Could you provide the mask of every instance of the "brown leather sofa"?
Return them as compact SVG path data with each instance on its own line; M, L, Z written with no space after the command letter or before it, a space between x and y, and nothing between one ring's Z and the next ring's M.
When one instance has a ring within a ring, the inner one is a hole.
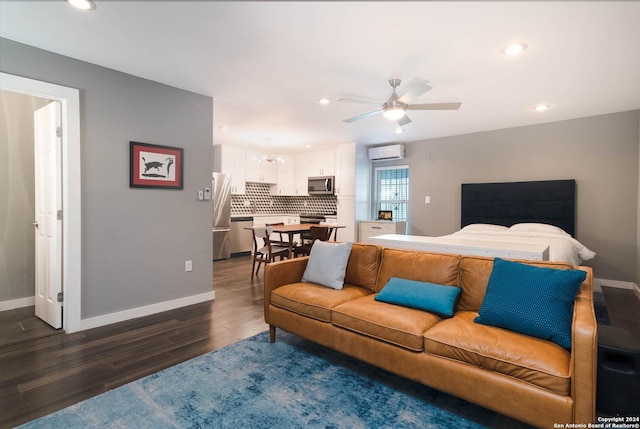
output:
M271 342L275 341L277 327L405 377L538 427L551 428L556 424L595 422L597 330L592 298L592 270L587 267L579 267L588 273L575 300L571 350L567 350L549 341L473 322L482 303L493 264L490 258L441 254L384 248L375 245L354 243L347 267L344 289L336 290L312 283L300 283L309 257L276 262L267 266L265 275L264 302L265 320L270 326ZM427 312L376 301L374 297L392 276L460 287L461 291L454 317L445 319ZM561 269L575 269L567 263L529 262L533 265Z

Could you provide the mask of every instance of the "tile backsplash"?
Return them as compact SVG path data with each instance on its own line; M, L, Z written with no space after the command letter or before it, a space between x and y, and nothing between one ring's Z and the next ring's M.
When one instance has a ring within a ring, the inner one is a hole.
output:
M246 182L245 195L232 195L231 206L231 215L268 214L324 213L324 214L337 212L337 197L332 195L322 196L280 196L270 195L270 185L262 183Z

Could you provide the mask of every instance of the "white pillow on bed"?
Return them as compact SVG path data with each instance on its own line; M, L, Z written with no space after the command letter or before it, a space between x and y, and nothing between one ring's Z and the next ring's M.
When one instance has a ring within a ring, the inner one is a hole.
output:
M490 224L471 224L462 228L461 231L470 232L503 232L509 229L506 226Z
M556 234L566 236L571 236L567 232L560 228L552 225L539 223L518 223L520 224L515 224L509 228L509 231L516 232L535 232L552 234Z

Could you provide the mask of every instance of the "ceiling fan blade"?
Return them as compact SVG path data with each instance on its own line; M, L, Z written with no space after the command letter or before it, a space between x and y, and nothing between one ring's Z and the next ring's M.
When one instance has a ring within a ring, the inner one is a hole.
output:
M397 120L397 122L399 126L403 126L408 124L412 122L410 118L405 114L404 116Z
M435 103L419 104L409 105L407 109L410 110L458 110L462 103L458 102L452 103Z
M398 95L400 101L408 104L412 100L422 95L433 88L429 85L428 85L426 80L421 78L414 78L407 85Z
M378 110L366 113L347 119L343 120L343 122L346 122L351 123L364 118L378 114L382 112L384 110L380 109Z
M366 104L378 105L382 104L379 102L364 100L354 99L350 98L341 98L337 100L340 102L346 102L357 103Z

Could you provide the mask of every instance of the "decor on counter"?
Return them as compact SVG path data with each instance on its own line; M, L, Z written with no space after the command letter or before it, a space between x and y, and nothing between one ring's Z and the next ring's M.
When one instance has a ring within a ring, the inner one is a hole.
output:
M85 428L89 427L112 428L118 427L143 428L171 427L175 428L198 427L233 428L358 428L391 427L396 428L441 427L475 429L494 427L523 428L527 426L501 415L366 364L342 354L282 331L277 344L269 344L267 334L263 333L164 370L26 424L23 428Z
M389 221L393 220L393 211L389 210L378 210L378 220L389 220Z
M135 142L130 141L130 188L137 188L183 189L184 166L183 163L183 148L164 146L146 143Z

